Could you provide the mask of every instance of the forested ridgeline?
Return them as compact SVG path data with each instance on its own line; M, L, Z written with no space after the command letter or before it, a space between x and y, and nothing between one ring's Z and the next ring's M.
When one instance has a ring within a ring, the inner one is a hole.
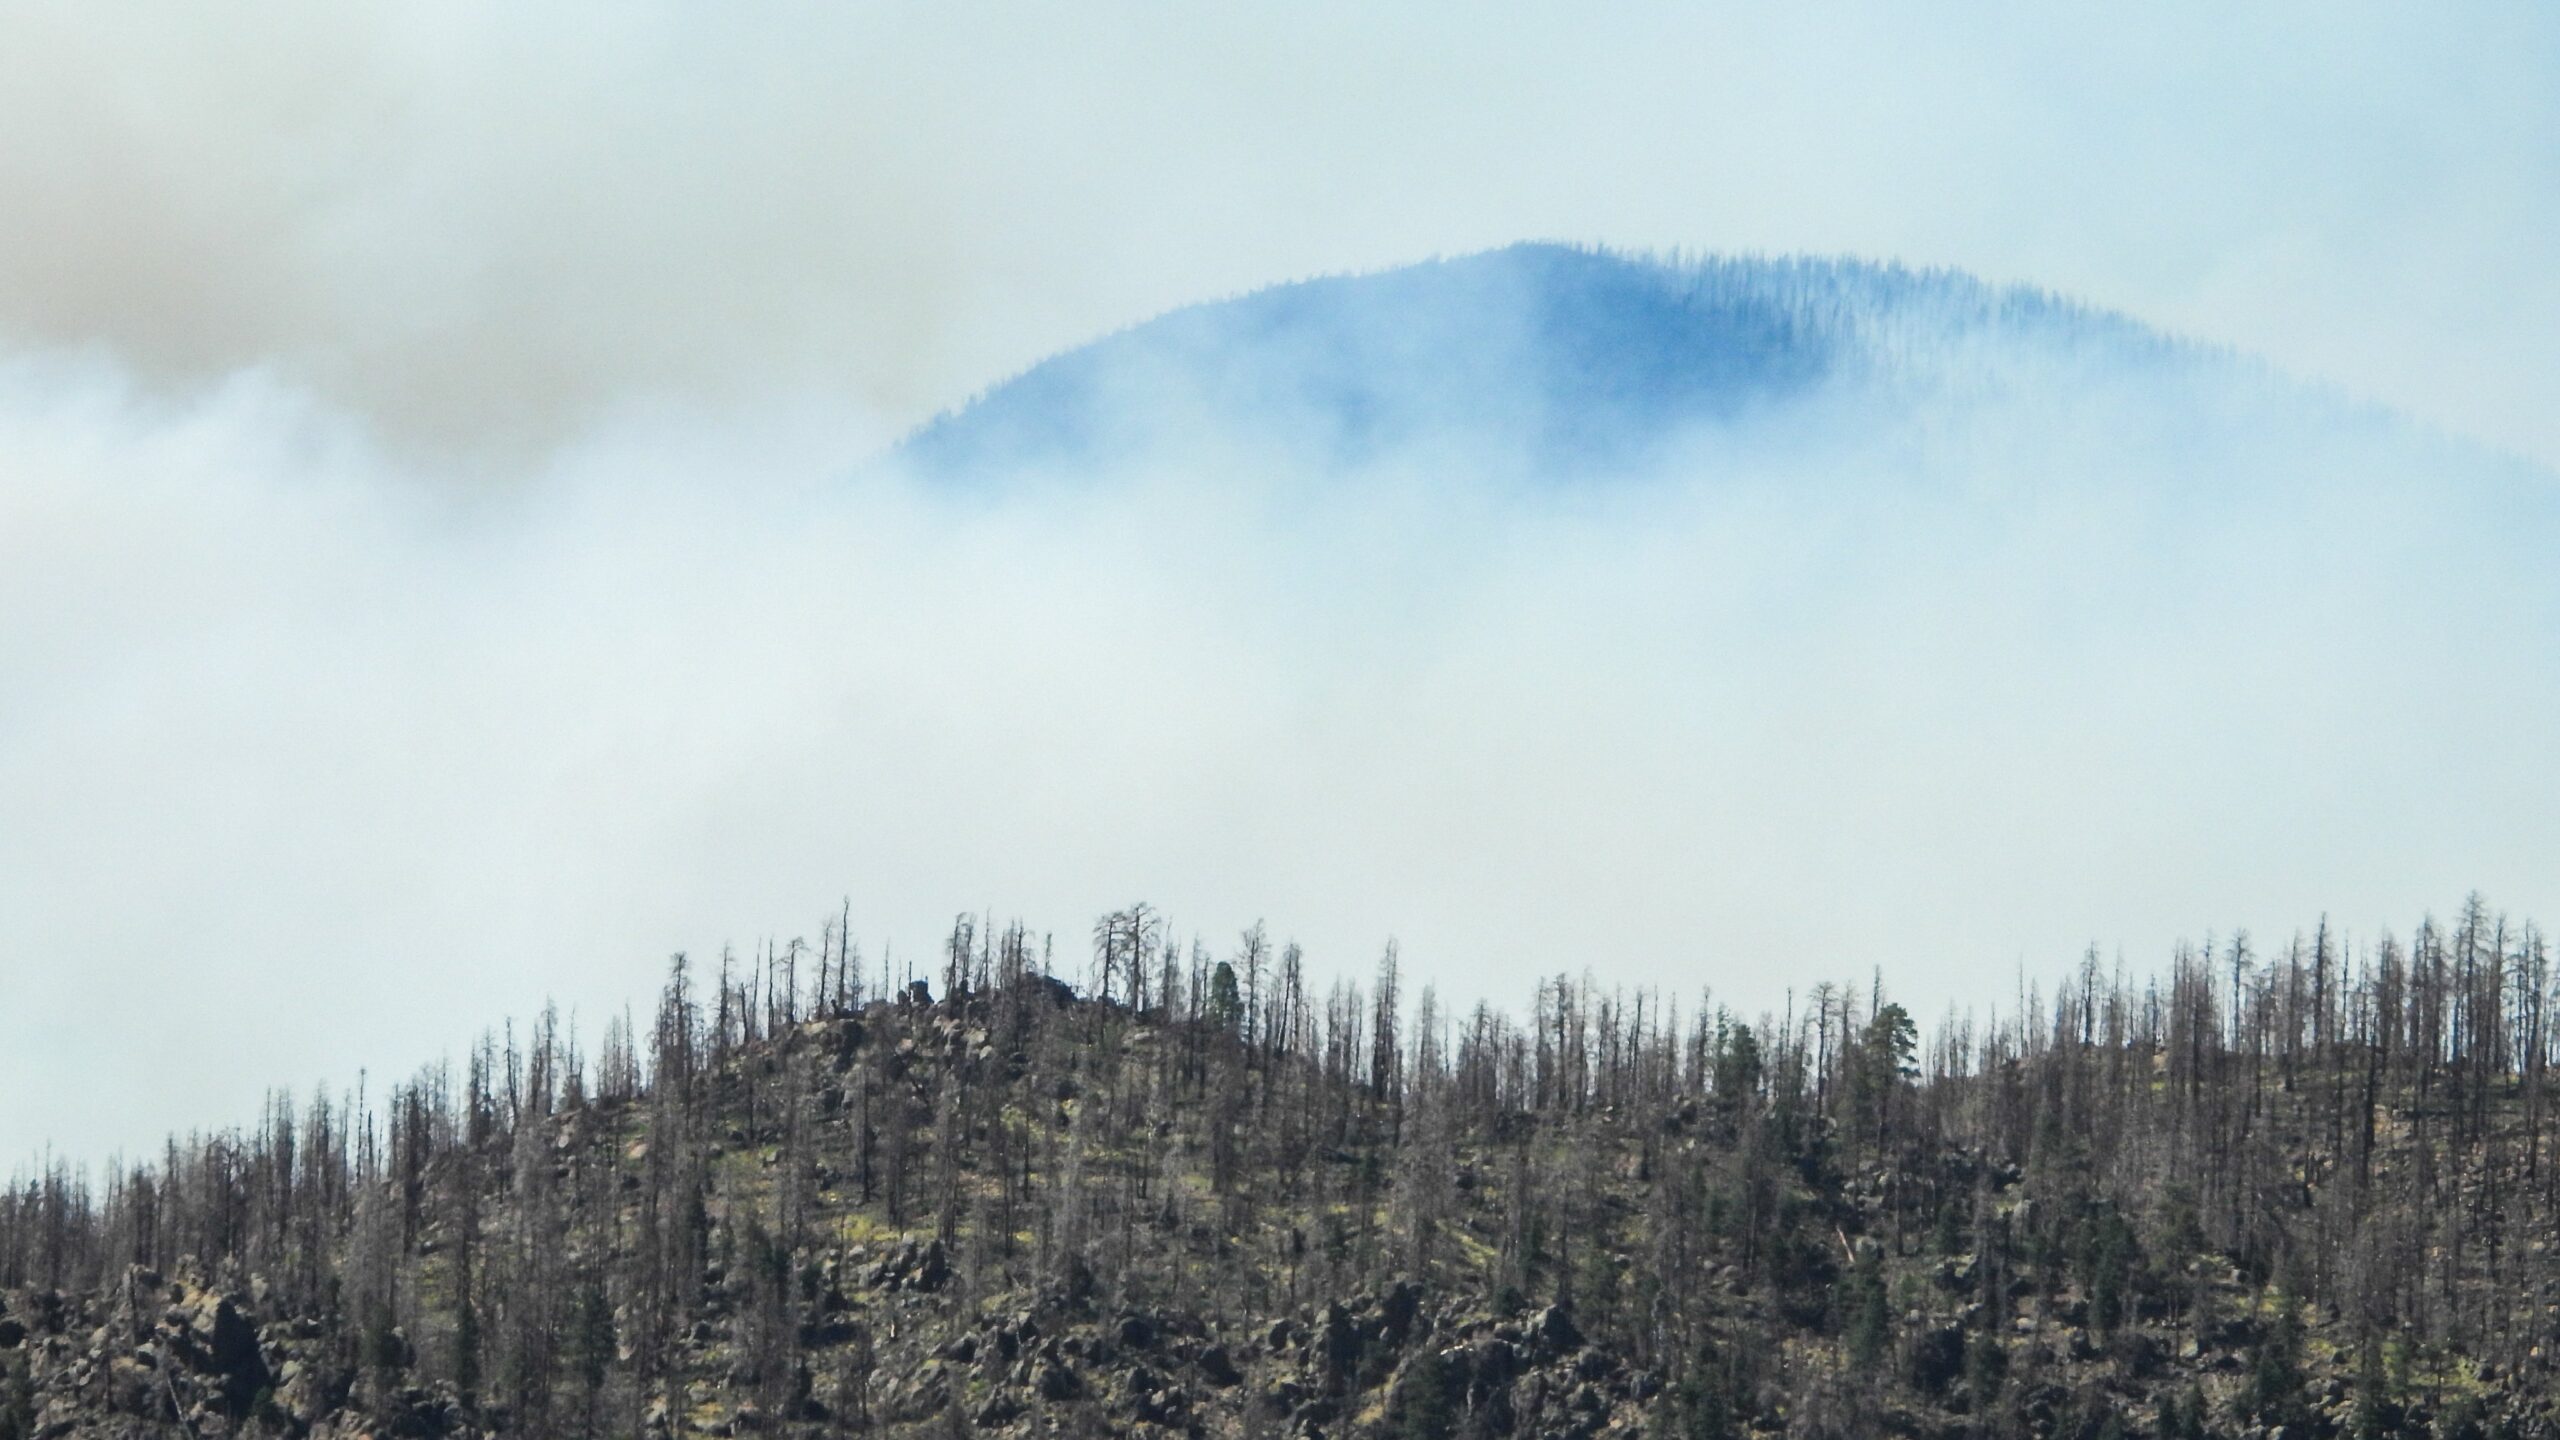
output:
M2546 1154L2552 976L2542 936L2473 901L2450 923L2350 946L2322 927L2262 952L2245 938L2179 951L2156 978L2098 964L1926 1037L1877 984L1815 985L1774 1016L1567 978L1540 985L1524 1018L1409 996L1391 947L1370 985L1313 985L1294 946L1180 944L1144 905L1103 918L1070 984L1032 933L962 920L929 982L869 974L841 929L702 974L678 960L647 1023L609 1025L590 1055L551 1015L377 1096L273 1102L255 1127L186 1141L99 1177L51 1165L0 1193L0 1435L1104 1434L1469 1436L2550 1434L2560 1165Z

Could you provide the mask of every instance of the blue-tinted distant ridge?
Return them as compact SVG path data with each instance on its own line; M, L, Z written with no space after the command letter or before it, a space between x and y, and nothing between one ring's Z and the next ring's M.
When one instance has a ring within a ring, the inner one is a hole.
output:
M1432 447L1501 454L1541 469L1602 469L1637 464L1684 431L1774 409L1833 380L1870 381L1933 392L1978 383L2021 348L2052 360L2089 351L2116 365L2198 353L2129 321L2029 290L1996 288L1966 276L1844 260L1782 259L1655 260L1553 244L1529 244L1365 275L1313 279L1178 310L1044 362L917 432L903 457L929 474L978 475L1077 468L1209 444L1339 466Z

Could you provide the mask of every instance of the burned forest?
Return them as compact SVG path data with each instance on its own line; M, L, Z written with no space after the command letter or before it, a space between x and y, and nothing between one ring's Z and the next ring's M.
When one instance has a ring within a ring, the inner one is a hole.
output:
M1071 940L963 918L928 975L868 966L844 927L718 963L674 961L650 1015L612 1021L589 1043L548 1013L382 1092L275 1099L256 1122L105 1167L42 1163L0 1191L0 1436L933 1435L1358 1437L1829 1436L2486 1437L2554 1434L2560 1200L2547 939L2475 898L2399 937L2343 937L2324 921L2277 944L2238 934L2177 950L2156 972L2087 959L1927 1027L1893 1000L1889 973L1807 985L1771 1014L1571 972L1539 985L1524 1012L1446 1006L1387 954L1360 982L1325 975L1259 926L1222 945L1179 937L1146 905L1115 912Z

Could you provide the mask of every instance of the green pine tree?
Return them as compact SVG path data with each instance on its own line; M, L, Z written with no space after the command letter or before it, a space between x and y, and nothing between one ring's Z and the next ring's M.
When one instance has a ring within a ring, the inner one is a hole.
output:
M1454 1410L1448 1392L1446 1365L1438 1351L1425 1343L1405 1366L1391 1397L1385 1434L1393 1440L1448 1440L1454 1429Z

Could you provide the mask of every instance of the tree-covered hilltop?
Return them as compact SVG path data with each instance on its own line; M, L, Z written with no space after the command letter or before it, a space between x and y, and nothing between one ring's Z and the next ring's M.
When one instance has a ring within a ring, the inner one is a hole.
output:
M1997 1020L1952 1019L1928 1037L1875 985L1814 985L1784 1014L1753 1018L1570 977L1540 986L1526 1017L1444 1010L1385 959L1371 984L1314 987L1298 954L1253 930L1228 949L1177 943L1146 906L1105 916L1071 986L1031 932L960 922L928 981L891 986L829 936L705 975L678 962L644 1031L615 1025L589 1056L548 1017L375 1099L274 1105L254 1128L180 1144L93 1187L59 1167L0 1197L0 1436L1074 1433L1294 1436L2479 1436L2551 1433L2560 1162L2545 1155L2552 976L2543 936L2472 901L2450 922L2351 949L2325 927L2263 951L2239 936L2138 981L2090 962Z
M1362 274L1320 276L1184 307L1046 359L919 429L899 450L898 463L943 480L985 486L1036 473L1091 478L1119 467L1169 462L1198 467L1231 458L1327 471L1420 456L1560 477L1646 468L1693 430L1767 419L1831 384L1853 386L1870 406L1886 393L1939 400L2006 378L2068 374L2081 390L2099 375L2145 374L2179 396L2179 417L2190 427L2221 405L2262 405L2265 422L2314 398L2237 360L2037 289L1996 286L1958 272L1831 257L1654 256L1551 243L1525 243Z

